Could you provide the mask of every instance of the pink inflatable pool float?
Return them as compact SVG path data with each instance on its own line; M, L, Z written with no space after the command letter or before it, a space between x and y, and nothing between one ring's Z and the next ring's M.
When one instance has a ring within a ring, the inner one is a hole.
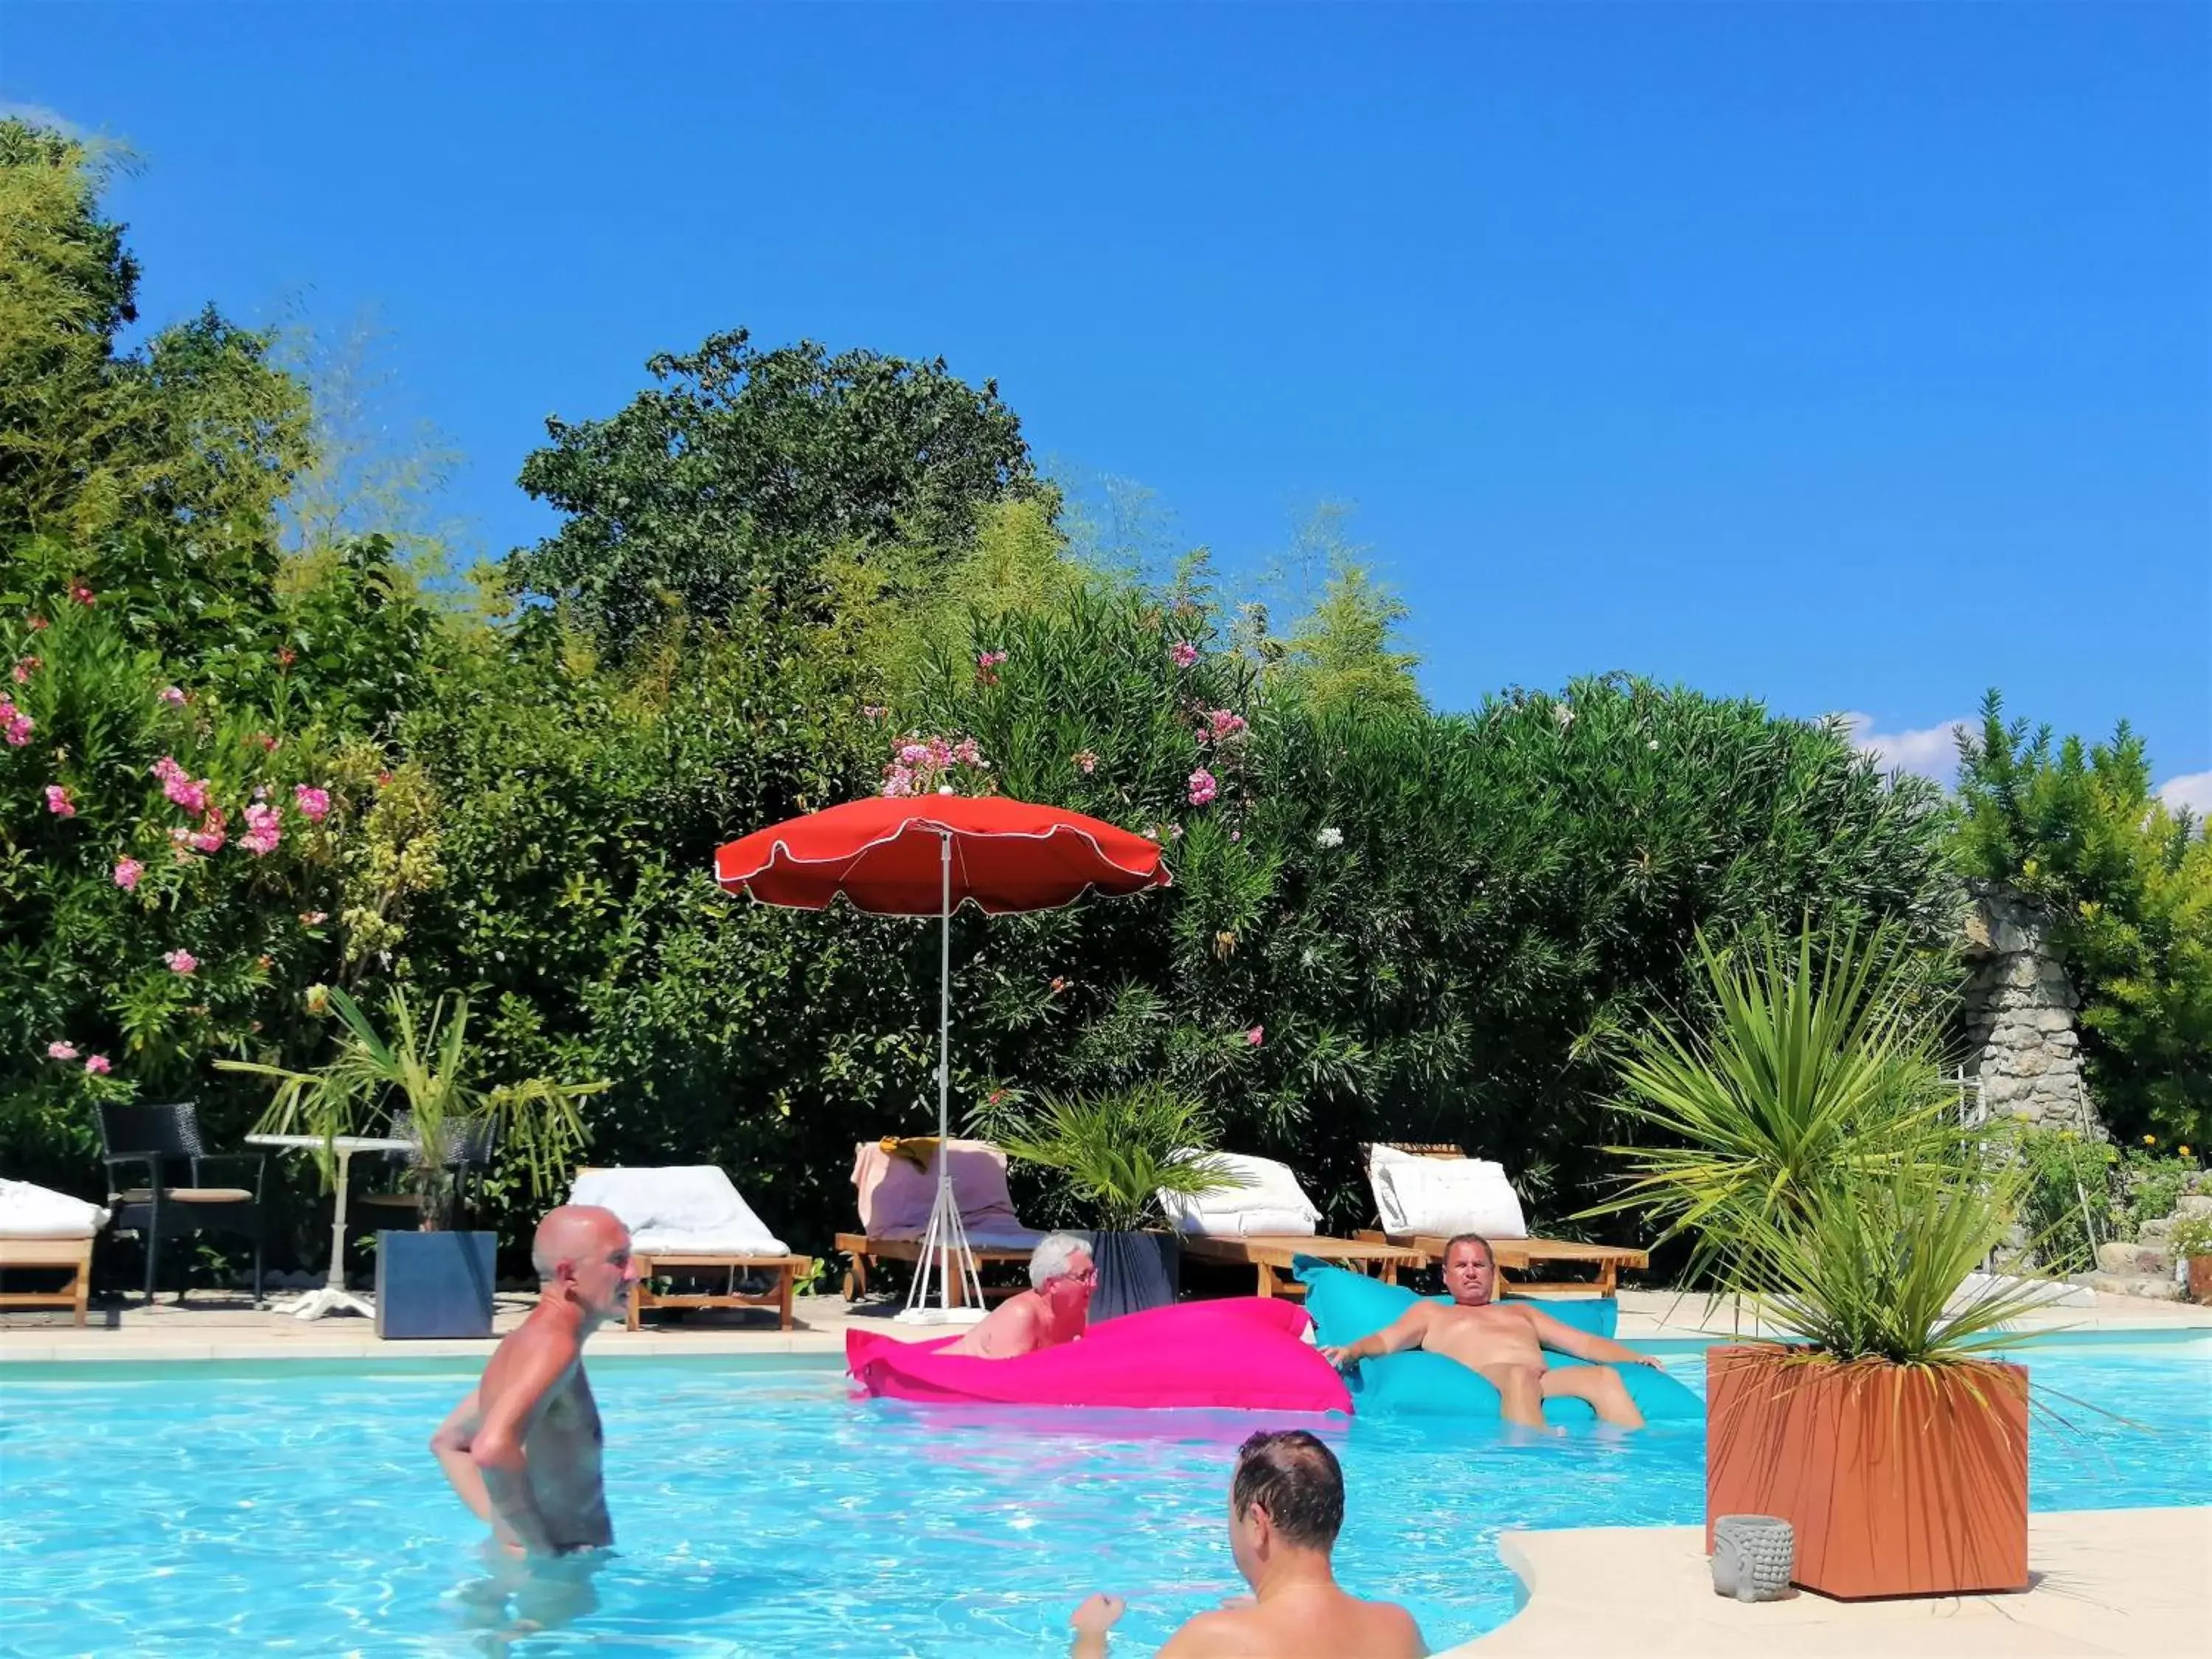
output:
M1138 1408L1198 1407L1351 1413L1351 1398L1340 1374L1303 1337L1310 1322L1303 1308L1288 1301L1251 1297L1180 1304L1122 1316L1096 1326L1080 1340L1017 1358L993 1359L943 1354L959 1334L910 1343L878 1333L848 1329L848 1370L869 1395L923 1402Z

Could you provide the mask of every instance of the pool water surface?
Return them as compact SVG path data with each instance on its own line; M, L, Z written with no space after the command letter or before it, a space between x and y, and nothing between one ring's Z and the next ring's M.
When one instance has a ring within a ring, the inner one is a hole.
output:
M1227 1475L1237 1443L1257 1427L1297 1425L1296 1417L1224 1413L1061 1413L853 1401L836 1361L698 1359L595 1363L618 1553L587 1580L512 1588L482 1556L480 1528L445 1486L425 1443L474 1372L432 1364L7 1366L0 1377L0 1653L36 1659L73 1654L210 1655L278 1648L295 1653L782 1656L1033 1656L1064 1652L1069 1611L1094 1589L1129 1599L1116 1650L1148 1654L1184 1619L1239 1591L1223 1532ZM1495 1628L1514 1612L1516 1585L1497 1556L1496 1535L1507 1528L1686 1524L1702 1516L1703 1424L1520 1437L1488 1425L1322 1421L1346 1468L1349 1512L1337 1565L1349 1588L1405 1601L1437 1650ZM2036 1424L2031 1451L2032 1504L2042 1510L2212 1503L2212 1337L2183 1342L2039 1344L2027 1355L2037 1390L2072 1426ZM1701 1388L1700 1355L1668 1353L1669 1370Z

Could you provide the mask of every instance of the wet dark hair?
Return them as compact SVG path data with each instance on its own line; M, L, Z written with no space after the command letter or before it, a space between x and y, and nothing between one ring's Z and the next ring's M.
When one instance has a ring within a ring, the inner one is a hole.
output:
M1266 1510L1276 1529L1294 1547L1326 1551L1332 1547L1344 1522L1344 1484L1339 1462L1326 1443L1308 1431L1294 1430L1255 1433L1241 1445L1231 1490L1232 1510L1240 1519L1256 1504Z
M1482 1235L1472 1232L1462 1232L1452 1237L1447 1241L1443 1253L1444 1259L1448 1260L1453 1249L1463 1243L1474 1243L1481 1246L1486 1258L1494 1268L1496 1262L1496 1252L1491 1242Z

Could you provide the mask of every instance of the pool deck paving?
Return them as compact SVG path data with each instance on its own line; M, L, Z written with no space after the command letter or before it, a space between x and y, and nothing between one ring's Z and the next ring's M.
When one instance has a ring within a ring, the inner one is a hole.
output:
M1500 1552L1522 1580L1527 1599L1522 1612L1498 1630L1451 1651L1465 1659L1511 1659L1514 1655L1639 1659L1677 1654L1706 1659L1786 1653L1793 1659L1878 1655L1881 1659L1974 1659L1985 1656L2126 1655L2135 1659L2182 1659L2212 1653L2212 1507L2055 1512L2030 1516L2031 1589L2015 1595L1928 1597L1847 1603L1800 1591L1773 1603L1744 1605L1713 1593L1700 1528L1592 1528L1506 1534Z
M1975 1659L1976 1656L2128 1655L2147 1659L2212 1655L2212 1507L2042 1513L2031 1517L2032 1589L2021 1594L1846 1604L1805 1593L1771 1604L1744 1606L1712 1594L1700 1528L1589 1528L1505 1534L1499 1549L1524 1584L1524 1608L1501 1629L1450 1651L1467 1659L1524 1655L1635 1659L1657 1655L1881 1656L1881 1659ZM63 1313L0 1313L0 1393L8 1362L58 1363L465 1358L487 1354L489 1341L383 1343L368 1320L347 1316L308 1322L208 1291L180 1308L171 1300L94 1309L88 1328L72 1328ZM635 1332L609 1328L592 1338L591 1358L836 1356L853 1325L921 1340L943 1328L896 1323L896 1305L800 1297L794 1330L780 1331L770 1315L731 1310ZM2039 1310L2021 1321L2024 1328L2124 1340L2129 1334L2198 1331L2212 1337L2212 1309L2100 1294L2094 1306ZM1620 1297L1622 1340L1686 1350L1739 1332L1726 1309L1674 1291L1624 1289ZM527 1294L501 1293L495 1331L512 1329L531 1305Z

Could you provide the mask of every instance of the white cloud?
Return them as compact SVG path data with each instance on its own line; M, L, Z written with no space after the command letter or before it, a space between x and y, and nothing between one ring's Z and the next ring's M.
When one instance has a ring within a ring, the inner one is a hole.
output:
M82 137L85 136L82 128L49 106L18 100L0 99L0 119L13 119L33 125L55 129L69 137Z
M1948 785L1954 780L1957 764L1957 733L1970 722L1962 718L1927 727L1887 732L1876 729L1875 716L1855 711L1839 714L1855 746L1874 757L1883 768L1916 773Z
M2212 770L2174 777L2159 787L2157 794L2169 807L2177 808L2186 806L2201 817L2212 817Z

